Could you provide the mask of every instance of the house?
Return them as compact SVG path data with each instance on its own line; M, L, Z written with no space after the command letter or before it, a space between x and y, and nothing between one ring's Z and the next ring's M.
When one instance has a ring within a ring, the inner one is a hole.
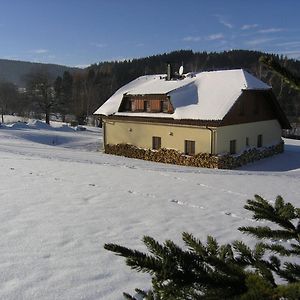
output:
M189 156L196 156L200 159L210 160L209 164L195 164L204 166L223 167L215 161L225 157L238 157L246 153L252 157L248 159L242 156L243 163L271 154L284 151L281 134L283 128L290 128L290 124L275 98L271 87L249 73L242 69L184 74L173 79L169 75L148 75L139 77L121 88L104 103L95 113L103 118L104 146L106 152L141 158L146 155L152 160L167 162L163 159L156 159L152 157L160 149L173 149L173 157L175 149L180 155L180 161L184 161L183 156L192 163L181 163L195 165ZM146 149L152 149L153 154L141 154ZM231 166L225 165L230 168L242 163L235 161ZM169 154L165 150L164 157ZM213 158L215 163L210 162Z

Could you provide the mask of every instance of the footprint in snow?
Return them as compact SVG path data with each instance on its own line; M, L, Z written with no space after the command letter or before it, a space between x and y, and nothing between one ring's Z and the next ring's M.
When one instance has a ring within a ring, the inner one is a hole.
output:
M175 199L171 199L173 200L170 200L170 202L175 203L182 206L186 206L191 208L204 209L206 209L202 206L199 206L191 204L189 204L185 202L180 201Z
M228 216L230 216L234 218L245 220L253 222L257 222L264 223L263 221L257 221L253 219L249 218L241 217L231 212L220 211L222 212L219 213L224 214Z

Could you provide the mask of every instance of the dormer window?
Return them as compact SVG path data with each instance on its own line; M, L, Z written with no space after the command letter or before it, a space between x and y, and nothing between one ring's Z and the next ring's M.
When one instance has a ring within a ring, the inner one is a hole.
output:
M173 113L173 109L172 105L168 96L163 94L137 95L129 95L125 95L119 109L119 112L131 112L136 113L140 112L155 113Z

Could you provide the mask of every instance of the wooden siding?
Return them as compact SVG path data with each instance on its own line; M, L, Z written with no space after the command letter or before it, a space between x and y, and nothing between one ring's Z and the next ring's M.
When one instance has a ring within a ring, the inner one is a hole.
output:
M220 126L225 126L230 125L247 123L265 121L267 120L278 119L278 115L271 100L268 92L262 91L255 91L243 91L242 95L238 99L228 113L221 122Z

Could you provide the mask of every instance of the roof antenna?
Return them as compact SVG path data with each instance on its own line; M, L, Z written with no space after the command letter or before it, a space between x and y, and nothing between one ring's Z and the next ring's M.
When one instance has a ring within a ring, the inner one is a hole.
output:
M184 68L182 64L179 69L179 72L178 72L181 77L183 74Z

